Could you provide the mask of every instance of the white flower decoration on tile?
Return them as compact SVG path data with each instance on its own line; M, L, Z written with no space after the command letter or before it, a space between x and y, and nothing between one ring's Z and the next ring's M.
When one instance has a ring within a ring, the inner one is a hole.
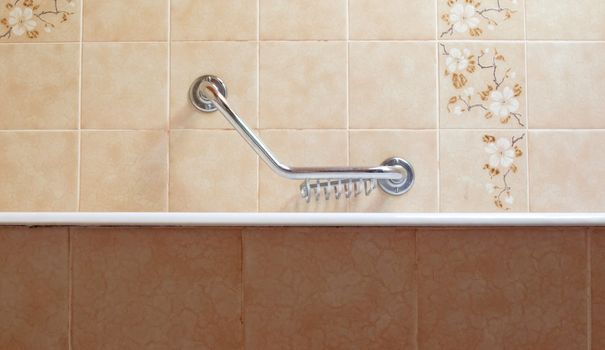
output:
M15 7L9 14L8 19L8 24L12 27L12 31L16 36L20 36L35 29L37 22L33 18L33 13L32 9L28 7L24 8L19 7Z
M474 6L467 4L466 5L457 3L451 9L449 18L454 30L459 33L465 32L478 26L480 22L480 19L476 17L476 10Z
M505 117L515 112L519 109L519 101L515 97L514 90L507 86L503 88L502 92L498 91L493 91L490 96L492 102L490 105L490 111L495 115L499 117Z
M469 61L470 51L466 48L462 50L456 48L452 48L446 58L446 64L448 72L452 73L460 71L464 71L469 65Z
M496 168L501 166L504 168L508 168L513 165L515 157L515 151L512 147L512 144L510 140L506 138L499 138L494 142L488 143L484 150L490 155L489 164L492 168Z

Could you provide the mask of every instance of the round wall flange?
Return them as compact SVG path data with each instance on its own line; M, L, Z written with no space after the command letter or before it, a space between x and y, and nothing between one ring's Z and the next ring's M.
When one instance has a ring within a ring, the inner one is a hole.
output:
M409 191L413 185L415 176L413 168L409 162L401 158L394 157L386 160L381 164L384 166L401 167L405 173L403 179L399 180L378 180L379 185L383 191L391 195L398 196L402 195Z
M190 101L195 108L203 112L207 113L216 111L217 109L214 103L210 99L206 98L200 88L202 83L207 82L211 83L217 87L219 91L223 96L227 97L227 90L226 86L223 81L219 78L213 75L205 75L196 79L191 86L189 92L189 97Z

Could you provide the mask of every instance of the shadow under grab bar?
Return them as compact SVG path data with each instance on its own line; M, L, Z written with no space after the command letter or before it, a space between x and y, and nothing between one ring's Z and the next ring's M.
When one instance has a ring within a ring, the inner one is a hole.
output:
M325 200L330 198L331 192L337 200L344 194L346 198L358 195L363 192L368 196L377 185L386 193L396 196L402 195L410 190L414 182L414 169L405 159L393 157L384 161L381 166L373 167L290 167L281 163L260 139L246 124L233 109L227 100L227 88L221 79L212 75L204 75L195 80L191 86L189 93L189 100L195 108L203 112L208 113L218 110L270 168L280 176L290 179L304 181L300 187L300 194L308 203L314 191L314 196L318 201L323 193Z

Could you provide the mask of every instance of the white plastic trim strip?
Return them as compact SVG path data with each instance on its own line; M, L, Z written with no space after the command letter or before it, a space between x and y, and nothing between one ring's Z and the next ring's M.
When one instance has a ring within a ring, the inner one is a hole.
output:
M164 213L87 213L83 212L71 213L31 213L21 212L17 213L5 212L0 214L0 225L49 226L69 225L88 226L605 226L605 213L514 213L500 214L478 213Z

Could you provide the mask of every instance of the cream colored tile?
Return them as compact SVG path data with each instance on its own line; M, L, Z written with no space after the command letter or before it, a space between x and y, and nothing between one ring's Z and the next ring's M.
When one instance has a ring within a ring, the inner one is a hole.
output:
M529 106L530 128L605 128L605 119L603 115L603 91L605 91L605 67L602 59L605 55L605 43L528 43L528 52Z
M600 0L553 1L551 0L525 0L527 13L527 39L577 40L605 40L605 29L603 21L605 17L605 4Z
M167 92L168 86L167 72L168 68L168 44L111 43L104 44L88 43L84 45L83 58L82 97L82 127L92 129L166 129L168 122L167 110L168 100Z
M524 2L527 0L438 0L439 34L439 39L524 39Z
M170 211L188 211L211 212L253 212L257 211L258 194L257 189L257 158L255 154L235 131L213 131L173 130L171 134L170 147Z
M166 41L168 37L169 8L168 6L169 0L132 0L128 1L112 0L87 0L84 5L83 16L83 41Z
M346 43L322 42L282 42L278 43L262 43L260 54L260 128L297 128L301 129L340 128L346 128L346 80L347 75L346 56Z
M78 122L78 97L79 49L77 44L42 44L38 45L0 45L0 55L2 62L0 66L0 129L70 129L77 128Z
M167 211L168 167L168 135L163 131L83 131L81 145L81 168L80 211Z
M2 179L0 183L0 211L77 211L77 153L78 141L76 132L0 132L0 171Z
M258 15L257 0L171 0L171 34L172 40L255 40L257 36L257 21Z
M415 184L409 192L401 196L390 196L378 188L367 197L362 195L350 201L352 211L373 212L404 212L408 211L425 212L434 212L438 210L438 174L439 170L437 142L437 131L353 131L350 135L350 164L356 166L378 166L385 160L392 157L397 157L405 159L413 166L415 173Z
M420 40L435 39L435 2L424 0L382 0L378 6L375 0L349 0L349 19L350 35L352 39L371 40L375 39L384 40Z
M502 43L478 44L466 42L447 42L439 44L440 113L440 127L448 128L523 128L527 125L525 89L526 85L525 72L525 53L524 44L508 44Z
M311 166L347 166L347 131L333 130L266 130L261 132L260 136L281 162L289 166L306 167ZM260 212L347 212L347 201L344 196L337 200L333 196L327 201L322 197L318 202L314 198L308 203L300 196L299 187L302 182L283 178L276 174L267 166L263 163L260 167Z
M260 39L265 40L325 40L346 39L347 7L347 0L342 0L260 0Z
M605 131L531 131L529 137L530 156L529 160L530 208L531 212L600 212L605 211L605 196L602 188L605 175L605 165L602 160L602 151L605 147Z
M524 131L500 130L465 131L461 130L442 130L440 138L440 186L441 210L447 212L486 212L527 211L527 168L526 164L527 142L527 136Z
M251 127L256 127L257 120L257 44L249 42L233 42L199 43L173 43L171 50L172 55L171 66L171 128L218 129L231 129L230 125L219 112L208 114L200 112L191 105L188 98L188 92L193 81L202 75L211 74L216 75L224 81L227 87L229 101L233 107Z
M0 43L5 42L76 42L80 40L80 32L81 0L52 0L14 1L5 1L0 8Z
M350 45L350 76L349 80L350 102L350 128L398 128L403 129L426 128L435 128L437 123L436 104L437 99L435 45L431 43L381 43L371 42L361 43L357 42Z

